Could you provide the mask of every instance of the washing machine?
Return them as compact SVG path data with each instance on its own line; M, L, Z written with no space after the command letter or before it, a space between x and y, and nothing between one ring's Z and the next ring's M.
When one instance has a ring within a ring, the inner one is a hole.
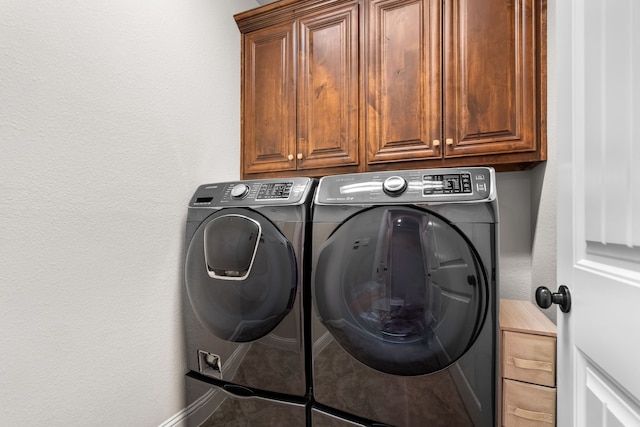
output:
M312 242L312 375L314 404L312 412L313 426L384 425L403 427L444 426L494 426L496 422L497 377L498 271L498 209L494 169L485 167L468 167L364 173L324 177L319 182L314 202Z
M189 412L204 412L207 420L203 425L225 425L232 419L251 414L250 425L268 426L285 425L292 419L306 420L310 382L308 365L310 296L304 287L309 279L309 252L305 248L310 226L310 206L317 181L310 178L283 178L246 181L236 181L201 185L190 200L186 228L183 311L187 361L186 396ZM201 425L201 417L189 425Z

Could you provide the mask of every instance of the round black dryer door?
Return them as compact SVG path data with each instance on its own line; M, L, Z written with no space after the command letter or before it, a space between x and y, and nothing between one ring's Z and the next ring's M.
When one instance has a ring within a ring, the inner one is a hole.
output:
M273 330L292 308L295 297L297 284L297 267L295 254L292 245L270 221L256 212L248 209L223 209L209 216L197 229L188 247L185 263L185 280L189 300L199 320L214 334L221 339L237 342L245 342L259 339Z
M416 207L376 207L352 216L337 228L319 250L314 277L314 299L320 320L344 349L361 362L381 372L398 375L423 375L444 369L464 355L476 339L484 321L488 304L488 281L479 256L470 242L459 229L435 213L417 208Z

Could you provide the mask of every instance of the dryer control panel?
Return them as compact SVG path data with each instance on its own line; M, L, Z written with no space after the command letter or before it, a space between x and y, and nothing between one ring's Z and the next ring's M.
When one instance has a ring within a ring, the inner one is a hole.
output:
M321 179L316 194L315 203L320 204L372 204L383 203L387 204L424 203L439 203L491 201L495 198L495 173L493 169L488 167L472 167L468 168L450 168L376 172L330 176Z
M189 203L189 207L233 207L271 205L296 205L304 203L311 195L311 191L314 186L314 180L310 178L279 178L277 179L266 179L250 181L235 181L202 185L197 190Z

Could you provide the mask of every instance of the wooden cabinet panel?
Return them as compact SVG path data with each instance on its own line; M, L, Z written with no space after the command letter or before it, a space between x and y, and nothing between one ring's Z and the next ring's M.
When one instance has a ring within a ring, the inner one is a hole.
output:
M295 162L293 156L296 152L296 90L294 78L295 28L292 22L250 32L244 39L243 54L243 84L242 123L243 127L242 146L242 169L244 173L268 172L274 170L295 170Z
M367 3L367 28L366 94L367 98L366 125L367 169L380 170L389 167L383 163L395 162L391 167L404 168L460 166L474 164L492 165L502 170L524 168L546 159L546 141L544 129L546 111L545 84L546 3L542 0L446 0L442 2L426 0L372 0Z
M502 356L503 372L504 377L548 386L555 387L556 369L555 371L556 363L555 357L556 353L556 339L552 337L504 331L502 336L504 352Z
M556 389L542 386L505 379L503 383L502 425L508 427L525 427L556 426Z
M444 75L445 83L444 106L444 123L445 157L507 153L524 153L523 159L538 160L540 114L537 107L538 80L537 57L540 43L536 25L538 18L534 8L538 0L485 0L481 1L458 0L445 2Z
M500 397L499 402L500 408L498 415L500 420L499 425L506 427L521 426L556 426L556 408L556 326L530 302L505 299L500 299L500 379L498 383Z
M315 176L338 172L357 172L360 162L360 80L359 76L360 52L360 0L282 0L235 16L243 36L242 139L242 178L296 175Z
M295 175L315 176L381 170L477 165L489 165L501 170L520 170L546 159L546 53L546 0L279 0L235 16L243 38L242 89L242 177L247 178Z
M358 62L359 48L358 31L358 4L354 3L321 15L300 18L300 63L298 75L298 92L297 165L298 169L305 169L358 164L359 119Z
M367 75L366 137L368 148L367 160L369 164L418 158L440 157L440 147L432 142L441 138L441 13L440 0L373 0L368 3L368 17L367 40L368 44Z

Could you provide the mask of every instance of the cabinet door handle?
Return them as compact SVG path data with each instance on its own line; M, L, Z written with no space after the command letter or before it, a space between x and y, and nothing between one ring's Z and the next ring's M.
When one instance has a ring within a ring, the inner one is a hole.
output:
M439 147L440 145L440 140L436 140L438 139L434 140L433 139L432 146L435 147Z
M446 145L448 146L452 146L453 144L453 139L451 138L447 138L446 141Z
M509 357L512 359L512 363L515 367L523 369L536 370L546 371L551 372L553 371L553 364L550 362L523 359L515 357Z
M298 153L297 155L297 159L300 160L304 159L303 158L303 154L302 153Z
M511 414L517 417L533 421L542 422L553 424L553 415L546 413L531 411L523 409L511 405L507 405L507 413Z
M288 155L288 160L291 161L294 159L294 156L291 154Z

